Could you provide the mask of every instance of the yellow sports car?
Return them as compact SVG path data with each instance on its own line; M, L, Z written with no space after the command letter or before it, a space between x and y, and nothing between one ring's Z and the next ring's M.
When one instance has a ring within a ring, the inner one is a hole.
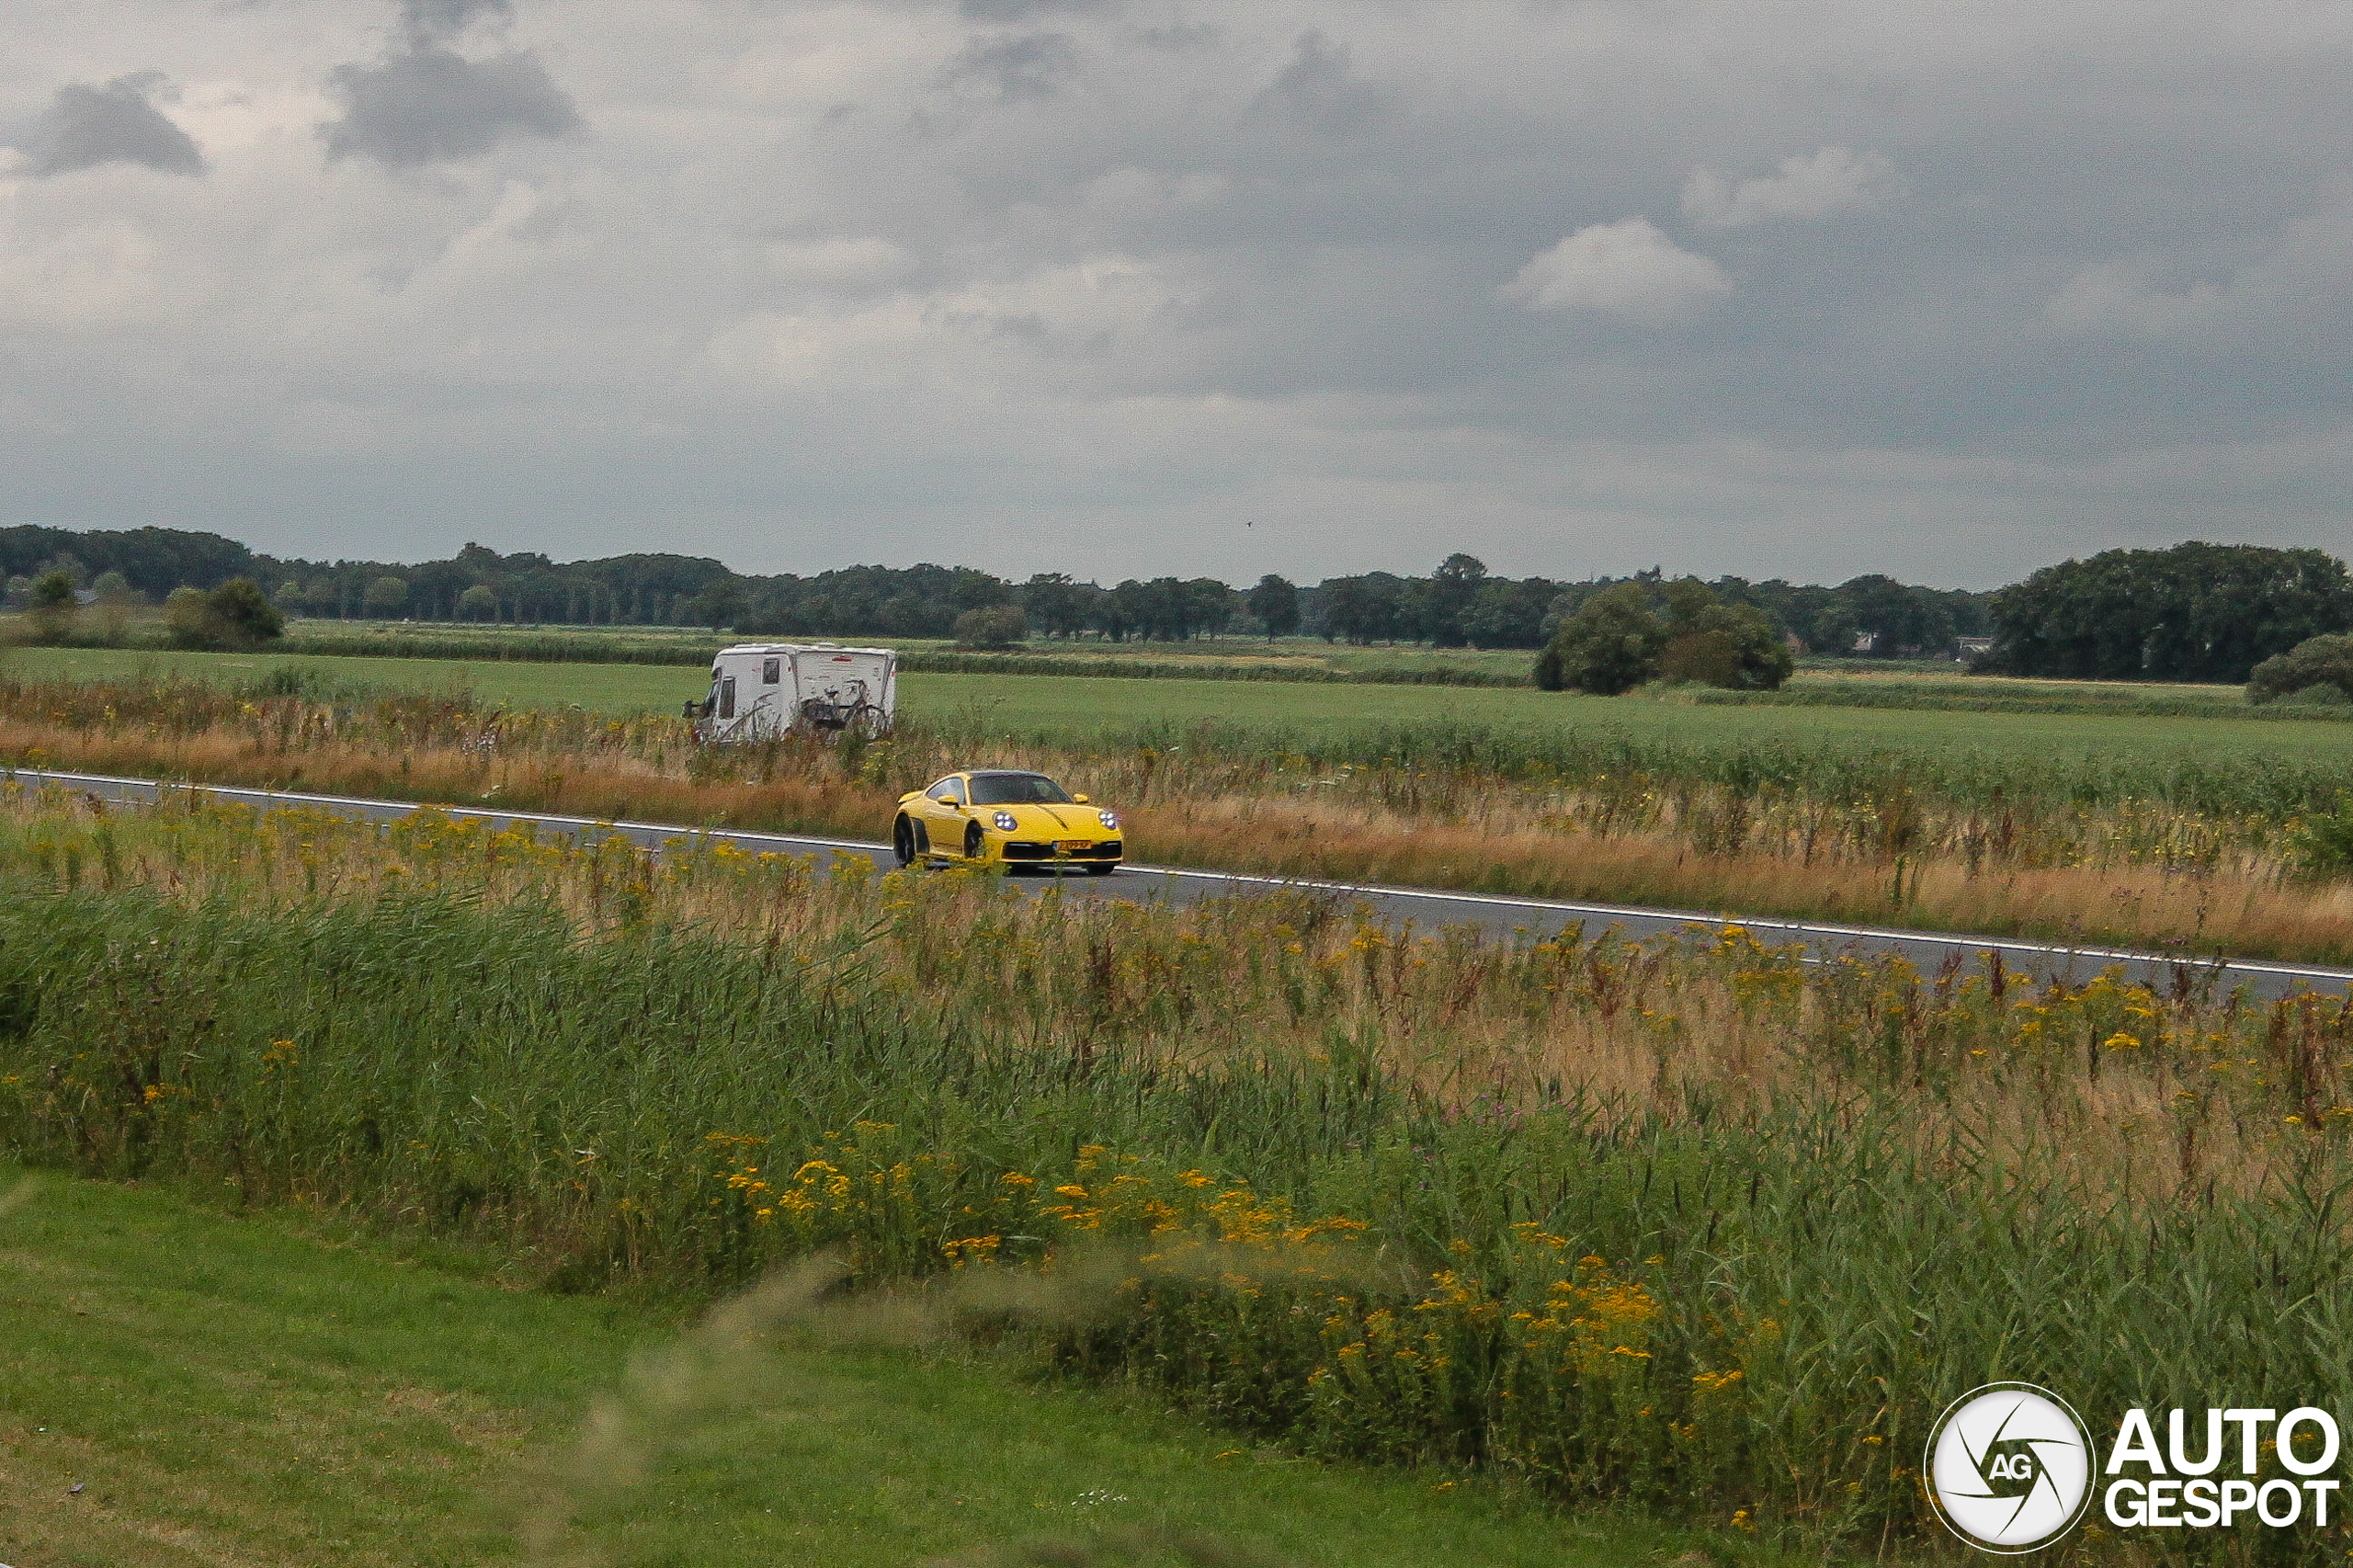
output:
M1043 774L1011 770L976 770L946 776L925 790L909 792L899 801L892 835L895 858L901 867L937 861L1012 869L1027 866L1053 869L1083 869L1089 875L1107 875L1119 866L1123 851L1118 813L1092 805L1085 794L1073 795Z

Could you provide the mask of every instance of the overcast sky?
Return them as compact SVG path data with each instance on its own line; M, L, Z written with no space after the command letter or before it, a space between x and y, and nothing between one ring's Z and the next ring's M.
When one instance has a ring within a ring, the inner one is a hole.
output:
M760 572L926 560L1100 576L1420 571L1465 548L1500 572L1574 577L1643 567L1834 581L1862 571L1985 587L2070 553L2193 537L2352 548L2353 6L2268 0L1980 0L1975 6L1394 0L7 0L0 47L0 522L212 528L279 553L419 559L475 540L564 557L676 549Z

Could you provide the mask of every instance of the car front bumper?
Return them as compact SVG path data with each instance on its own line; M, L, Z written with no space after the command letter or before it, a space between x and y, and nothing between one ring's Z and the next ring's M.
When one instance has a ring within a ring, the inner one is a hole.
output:
M1120 860L1123 852L1123 843L1117 838L1091 843L1081 848L1063 850L1051 841L1008 840L1002 843L1001 857L1008 863L1052 863L1060 860L1079 863Z

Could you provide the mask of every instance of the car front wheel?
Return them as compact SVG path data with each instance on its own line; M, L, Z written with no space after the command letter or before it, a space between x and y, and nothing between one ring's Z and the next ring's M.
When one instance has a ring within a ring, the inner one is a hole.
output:
M892 836L893 856L897 866L903 869L914 864L917 857L913 824L903 814L894 823Z
M976 860L982 858L984 846L984 834L983 828L976 823L969 825L964 839L963 854L966 858Z

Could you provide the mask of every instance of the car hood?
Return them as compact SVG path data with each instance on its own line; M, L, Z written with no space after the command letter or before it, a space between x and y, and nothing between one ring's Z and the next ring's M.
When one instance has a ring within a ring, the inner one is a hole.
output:
M1001 806L982 806L974 809L985 817L999 812L1011 812L1023 830L1061 835L1098 835L1105 832L1097 812L1108 809L1096 805L1017 803Z

